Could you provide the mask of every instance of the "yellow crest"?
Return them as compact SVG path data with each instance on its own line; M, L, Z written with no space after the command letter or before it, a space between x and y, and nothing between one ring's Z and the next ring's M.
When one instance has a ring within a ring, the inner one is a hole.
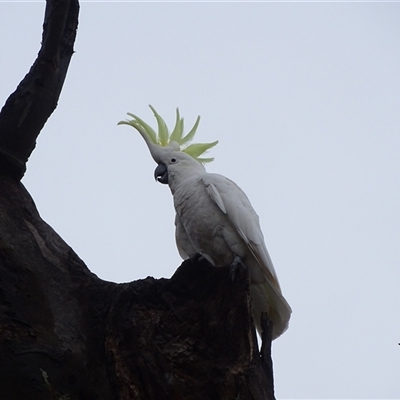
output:
M216 145L219 141L215 141L211 143L195 143L189 144L193 139L200 121L200 117L199 115L192 129L184 136L184 120L180 116L178 107L176 110L176 122L173 130L170 134L165 122L151 105L148 107L150 107L153 112L158 124L158 132L156 133L154 129L140 118L131 113L127 113L132 119L124 121L120 121L118 125L124 124L132 126L141 133L142 136L146 136L151 142L162 147L171 146L175 148L177 144L178 150L186 153L201 163L213 162L214 158L200 158L201 155L208 150Z

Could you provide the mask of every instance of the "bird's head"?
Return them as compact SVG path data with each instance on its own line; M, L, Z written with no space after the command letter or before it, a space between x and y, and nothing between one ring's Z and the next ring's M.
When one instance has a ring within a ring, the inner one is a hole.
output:
M134 114L128 113L131 118L125 121L121 121L117 124L129 125L136 129L141 135L145 141L154 160L158 165L154 173L155 179L162 183L169 184L169 174L189 168L198 167L203 168L202 164L210 162L215 158L205 158L199 157L205 152L217 144L218 140L211 143L190 143L193 139L200 121L200 117L198 117L192 129L184 136L184 120L180 116L178 108L176 111L176 122L174 128L170 134L165 122L152 106L150 106L157 121L158 127L157 134L154 129Z

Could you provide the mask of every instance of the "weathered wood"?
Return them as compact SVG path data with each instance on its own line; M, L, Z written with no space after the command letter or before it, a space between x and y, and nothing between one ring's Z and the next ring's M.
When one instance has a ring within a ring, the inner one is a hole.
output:
M236 270L233 278L229 267L215 269L203 259L196 258L184 262L170 279L145 279L129 283L119 284L103 281L89 271L85 264L40 216L31 197L20 181L40 130L56 106L71 56L77 26L78 4L77 0L47 0L42 49L31 70L7 101L0 115L0 400L34 400L45 399L93 400L232 399L255 400L273 399L272 361L270 356L271 332L268 321L264 321L263 347L260 356L251 313L248 273L244 267Z
M10 95L0 113L0 168L9 171L16 179L21 179L25 172L27 161L36 144L36 139L47 120L56 107L66 75L73 52L73 45L75 40L78 21L79 5L78 0L47 0L43 29L42 45L36 60L28 73L18 86L14 93Z
M92 274L74 252L40 217L31 198L21 183L3 175L0 180L1 195L0 210L0 366L2 373L0 384L0 399L52 399L50 389L74 399L273 399L272 373L268 351L260 358L251 312L248 276L244 268L237 271L233 280L229 268L214 268L202 259L183 262L171 279L146 279L124 284L117 284L103 281ZM46 385L42 372L47 373L50 386Z
M183 263L171 279L155 280L151 278L125 286L115 299L112 306L107 331L106 350L115 369L118 386L123 394L122 398L165 399L267 399L272 397L258 349L251 312L250 296L247 270L243 269L232 280L229 267L216 269L205 261L190 260Z

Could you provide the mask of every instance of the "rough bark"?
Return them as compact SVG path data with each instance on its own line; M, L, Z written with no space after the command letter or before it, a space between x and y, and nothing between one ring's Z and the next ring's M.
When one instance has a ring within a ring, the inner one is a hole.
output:
M64 82L73 51L73 45L75 40L78 21L79 4L77 0L47 0L43 29L42 45L36 60L28 73L18 86L14 93L10 95L0 113L0 167L6 170L19 180L26 171L26 163L36 144L36 139L48 118L57 106L57 102Z
M8 100L0 115L0 400L39 399L189 399L273 399L272 364L270 354L270 328L266 319L262 350L259 354L251 312L248 275L244 268L237 270L233 278L229 268L213 268L205 260L197 258L183 262L171 279L148 278L125 284L117 284L101 280L91 272L68 245L40 217L32 199L19 181L40 130L56 105L69 63L77 24L78 2L71 0L49 1L46 10L42 48L31 70Z

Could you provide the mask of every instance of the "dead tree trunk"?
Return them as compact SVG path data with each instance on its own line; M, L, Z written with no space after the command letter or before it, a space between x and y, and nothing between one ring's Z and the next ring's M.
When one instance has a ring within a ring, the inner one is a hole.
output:
M45 16L42 49L30 71L7 101L0 115L0 400L39 399L158 399L273 399L272 365L270 355L270 331L267 320L261 355L258 349L251 313L248 276L246 269L240 269L232 280L229 268L214 268L201 258L184 262L171 279L146 279L124 284L107 283L91 273L75 253L40 217L32 199L20 182L40 130L56 106L72 54L76 32L79 6L77 0L48 0Z

